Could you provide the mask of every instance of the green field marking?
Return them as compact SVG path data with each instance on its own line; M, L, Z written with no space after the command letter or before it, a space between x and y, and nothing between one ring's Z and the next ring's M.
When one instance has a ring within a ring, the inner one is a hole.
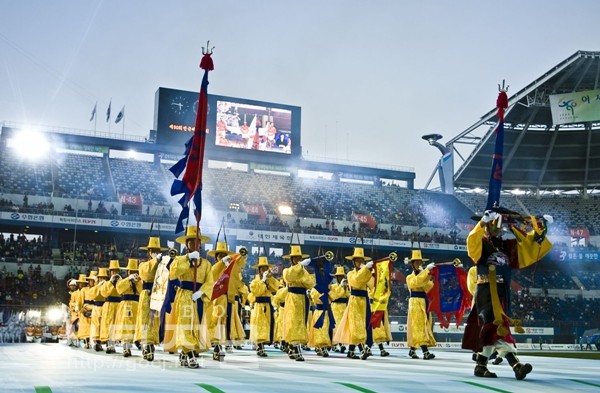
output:
M467 384L485 389L491 390L496 392L505 393L512 393L512 392L505 390L477 383L468 381L458 381L456 382L461 382Z
M596 384L589 382L581 380L574 379L570 379L570 381L576 382L579 383L596 387L600 387L600 384Z
M358 391L365 393L376 393L375 391L361 387L360 386L349 383L341 382L335 382L333 383L339 384Z
M197 384L197 386L201 387L211 393L225 393L225 392L212 385L200 383Z
M38 393L52 393L52 391L50 387L48 386L35 386L35 392Z

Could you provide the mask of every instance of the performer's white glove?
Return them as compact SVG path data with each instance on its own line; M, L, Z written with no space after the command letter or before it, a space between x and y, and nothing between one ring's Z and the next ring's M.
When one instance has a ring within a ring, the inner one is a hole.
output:
M155 254L154 259L155 259L160 262L162 258L162 253L157 253L159 254Z
M231 256L228 255L224 257L221 259L227 268L230 265L231 261Z
M193 293L192 294L191 299L194 301L196 301L202 297L204 291L198 290Z
M372 268L374 263L373 261L370 261L366 263L365 266L369 269L371 269Z
M117 274L113 274L115 275L112 275L110 279L111 283L113 283L113 285L118 281L119 277L119 275Z
M312 292L312 289L307 289L306 292L307 296L310 297Z
M435 267L435 263L431 262L433 263L429 263L426 267L426 269L430 271Z
M497 218L498 214L498 213L493 211L487 210L484 214L481 220L485 223L488 223L492 221Z
M310 258L307 258L298 263L303 266L308 266L310 264L311 260Z
M554 220L553 217L553 216L546 214L542 216L544 217L543 218L550 224L552 224Z
M128 279L133 281L137 279L136 278L137 274L130 274L128 277Z
M343 286L347 286L348 284L348 282L346 278L345 278L341 280L340 285Z
M188 259L190 260L199 259L200 255L198 251L194 251L190 253L188 253Z
M264 271L266 272L263 272L262 277L262 281L265 282L267 280L269 272L268 271Z

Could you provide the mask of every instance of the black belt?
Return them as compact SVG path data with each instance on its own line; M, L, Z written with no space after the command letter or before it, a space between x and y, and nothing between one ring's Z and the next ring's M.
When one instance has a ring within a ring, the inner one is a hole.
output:
M94 305L94 301L92 300L84 300L84 304Z
M288 287L288 292L290 293L297 294L306 295L306 289L301 287Z
M145 290L152 291L153 286L153 282L143 282L142 286L142 290Z
M202 283L195 283L191 281L181 281L179 287L185 290L189 290L193 291L195 290L194 285L195 285L197 290L199 288L204 284Z
M95 301L92 303L96 306L102 306L104 303L104 301Z
M121 296L121 297L123 301L139 301L139 295L129 294L125 294Z
M339 298L335 300L330 301L333 303L343 303L347 304L348 302L348 298Z
M351 288L350 290L350 294L353 296L362 297L368 297L368 293L367 290L363 290Z
M426 300L426 296L425 292L410 292L410 297L413 298L425 298Z
M105 302L112 302L119 303L121 301L121 297L115 296L110 296L105 299Z

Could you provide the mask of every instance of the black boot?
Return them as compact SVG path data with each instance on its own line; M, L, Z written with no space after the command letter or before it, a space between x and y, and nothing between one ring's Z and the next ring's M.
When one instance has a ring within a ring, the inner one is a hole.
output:
M304 359L301 350L301 345L296 345L292 346L292 353L290 356L291 359L298 361L304 361Z
M103 349L101 343L98 341L96 341L94 346L94 350L97 352L103 351Z
M258 344L257 347L257 356L262 357L266 357L268 356L265 351L264 348L264 344Z
M523 380L526 376L526 375L532 371L532 366L528 363L522 364L519 360L514 353L507 353L506 358L509 363L513 369L515 376L516 380Z
M428 348L426 345L422 345L421 348L423 352L423 359L426 360L430 360L435 358L435 356L433 353L429 352Z
M350 345L347 353L347 357L351 359L359 359L360 357L355 354L355 345Z
M390 355L384 348L382 343L381 342L378 346L380 350L380 355L381 357L385 357Z
M478 353L477 358L477 363L474 371L474 375L479 377L488 378L497 378L497 375L495 373L491 373L487 368L487 366L488 358Z
M186 364L188 368L195 369L200 367L192 350L186 354L183 356L186 356Z
M222 348L221 345L217 344L214 347L213 356L213 360L219 361L223 361L225 356L225 353Z
M411 347L409 351L408 356L412 358L413 359L417 359L419 358L417 354L416 353L416 348L412 347Z

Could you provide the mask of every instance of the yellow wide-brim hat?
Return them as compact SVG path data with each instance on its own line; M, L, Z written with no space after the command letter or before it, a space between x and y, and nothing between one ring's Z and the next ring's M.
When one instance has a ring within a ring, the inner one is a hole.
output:
M119 270L123 269L119 266L119 260L110 260L108 269L111 270Z
M86 277L87 280L93 279L98 276L98 271L90 271L89 276Z
M429 259L424 259L422 256L421 250L412 250L411 254L411 258L406 260L405 262L411 262L411 263L415 261L423 261L421 262L429 261Z
M138 269L139 261L138 259L130 258L128 260L127 268L126 266L125 270L132 271L137 271Z
M99 268L98 275L96 276L101 277L108 277L108 269L106 268Z
M149 241L147 246L143 246L138 248L141 250L156 249L161 251L165 251L169 249L166 247L161 247L160 244L160 238L158 237L149 237Z
M366 261L369 261L373 258L364 255L364 249L361 247L355 247L354 250L353 255L344 257L347 260L353 260L356 258L363 258L365 262Z
M343 266L337 266L336 269L335 273L329 275L334 276L344 276L346 275L345 270Z
M206 243L210 242L210 238L197 233L197 227L194 225L190 225L192 226L187 226L186 230L186 234L177 238L176 237L176 242L180 244L186 245L188 239L194 239L198 238L199 242L202 243Z
M209 256L215 257L218 254L223 254L230 255L234 254L234 252L229 250L226 242L217 242L216 247L215 249L211 250L206 254Z
M257 269L258 269L261 267L266 267L270 268L274 267L274 265L268 263L268 260L266 256L260 256L257 264L252 266L252 268Z
M78 283L86 283L87 285L87 279L85 274L79 274L79 276L77 282Z
M290 254L281 256L284 259L291 259L291 257L295 257L300 256L298 257L306 258L310 256L307 254L303 254L301 250L301 246L299 245L291 245Z

